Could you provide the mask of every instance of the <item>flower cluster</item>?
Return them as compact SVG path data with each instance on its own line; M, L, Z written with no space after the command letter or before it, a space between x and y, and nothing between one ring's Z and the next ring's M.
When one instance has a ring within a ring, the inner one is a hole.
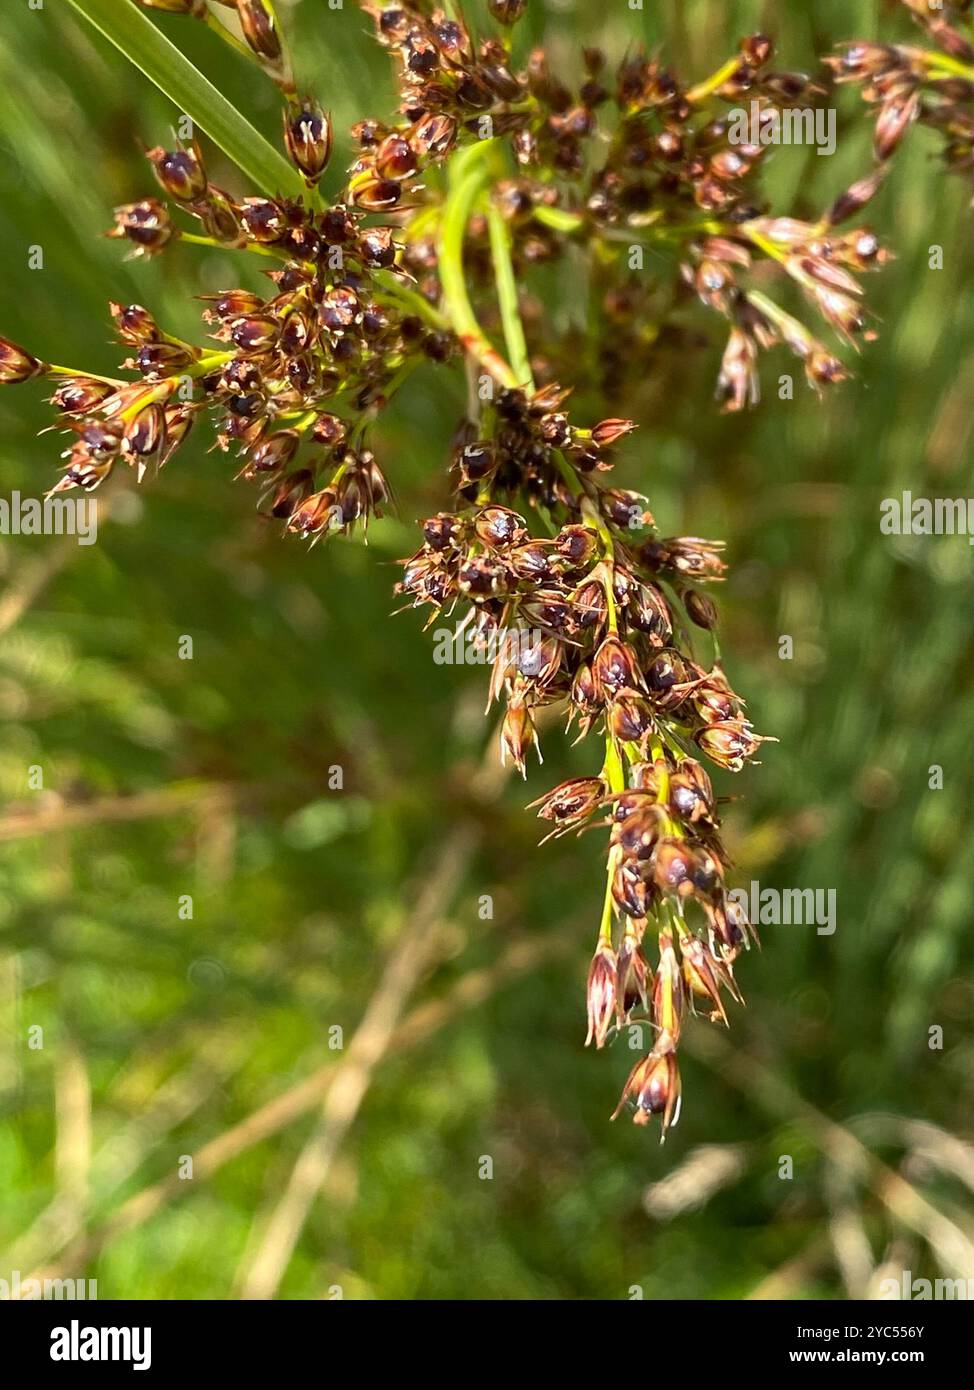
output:
M405 563L401 589L417 606L451 614L493 653L490 699L503 699L502 749L522 772L538 736L539 713L548 706L563 707L583 737L594 731L604 742L604 761L599 773L560 784L534 804L554 836L600 823L610 828L605 906L588 984L589 1041L602 1048L613 1029L641 1017L654 1031L655 1045L626 1084L638 1123L660 1114L665 1129L676 1117L680 1079L675 1056L683 1016L698 998L726 1023L721 989L738 999L732 964L747 940L748 926L726 894L718 814L709 777L690 749L737 771L761 744L718 662L706 668L694 659L687 634L691 624L709 632L717 621L713 603L697 585L723 577L721 546L692 537L658 538L642 496L603 485L598 475L610 468L609 446L633 428L627 420L604 420L589 431L573 427L560 408L565 393L546 387L535 393L504 391L492 413L494 428L457 441L453 465L463 510L441 513L423 522L423 547ZM518 495L533 503L540 517L563 519L550 536L532 536L526 518L501 501ZM643 950L650 930L658 937L658 957L650 963Z
M238 17L242 44L203 0L136 0L145 8L198 19L250 53L283 93L283 146L305 189L298 199L271 188L240 197L211 182L196 141L145 151L161 192L117 209L110 233L139 258L197 243L258 256L270 282L262 293L234 286L206 298L204 344L171 336L142 305L110 305L128 377L105 377L46 361L0 338L0 384L50 378L66 466L54 490L98 488L121 461L143 476L166 465L203 415L285 531L313 542L381 513L392 490L372 447L375 418L420 362L467 363L471 405L455 433L448 470L454 506L422 523L422 545L405 564L399 590L413 606L451 615L493 653L489 700L503 701L503 752L523 774L546 710L556 708L604 749L599 770L557 786L534 804L553 836L600 826L608 831L605 902L588 984L588 1041L601 1048L623 1024L648 1026L653 1044L624 1087L638 1123L660 1115L664 1131L678 1116L680 1085L676 1051L688 1009L726 1022L724 997L740 998L732 971L751 929L727 894L717 801L700 758L737 772L761 745L718 658L715 606L703 587L724 577L720 544L659 535L644 496L608 484L614 448L635 426L613 414L586 429L569 415L559 377L575 387L634 389L675 305L693 295L730 323L717 389L725 410L758 402L758 353L781 343L799 357L814 389L844 378L844 361L766 291L766 270L793 283L812 312L847 346L871 337L859 276L888 256L868 226L843 231L879 190L890 154L913 119L942 128L953 167L972 168L972 52L954 14L907 0L939 51L857 43L829 62L838 81L863 79L867 98L879 104L876 169L845 190L816 222L773 213L759 189L768 145L734 137L730 105L746 100L762 121L821 92L805 75L774 70L771 40L752 34L709 78L690 84L635 47L612 74L602 51L585 50L573 88L535 47L517 64L511 33L528 0L487 0L493 30L475 40L456 3L447 11L426 0L375 0L364 5L398 75L398 113L354 126L355 155L337 194L326 200L319 187L334 152L331 118L314 97L300 95L272 0L219 0ZM522 292L535 264L585 255L597 310L587 328L595 348L578 361ZM657 304L632 260L645 247L671 268L669 298Z
M853 41L842 46L840 53L826 59L839 83L860 83L864 99L876 110L874 148L877 160L884 163L891 158L914 122L936 129L943 139L943 156L948 169L971 180L974 175L974 36L971 32L970 0L948 5L939 0L901 0L934 47L930 49L912 45Z

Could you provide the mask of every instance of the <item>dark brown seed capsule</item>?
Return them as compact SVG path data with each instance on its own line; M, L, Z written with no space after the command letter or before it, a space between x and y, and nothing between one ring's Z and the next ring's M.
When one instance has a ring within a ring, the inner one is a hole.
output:
M214 309L205 311L203 317L210 322L214 314L221 321L247 315L261 310L264 306L265 301L254 293L240 289L236 289L203 298L213 301Z
M358 242L358 252L364 264L371 268L386 268L395 262L396 251L391 228L379 227L369 229L363 233Z
M44 364L9 339L0 336L0 384L4 385L24 383L43 372Z
M237 0L237 13L244 37L255 54L272 64L278 64L282 58L282 48L273 12L264 0Z
M614 871L611 887L612 896L617 905L629 916L636 918L643 917L647 914L650 900L650 890L635 863L622 859Z
M618 845L627 858L644 861L650 858L659 840L662 820L661 807L650 805L643 805L624 820L615 824L611 836L611 843Z
M459 518L449 513L441 513L436 516L428 519L422 523L422 531L427 544L433 551L440 552L459 544L463 536L463 525Z
M485 508L478 513L473 526L478 538L488 545L495 548L504 548L522 539L527 533L523 518L508 508L494 506Z
M287 229L286 217L278 204L267 198L246 198L240 206L240 218L243 229L248 238L260 244L274 244L282 239Z
M346 436L346 426L344 421L339 417L328 412L323 412L318 415L312 428L312 437L314 441L336 450L344 441Z
M745 762L758 748L762 739L754 734L747 725L741 722L718 722L695 732L694 737L700 748L718 765L733 771L739 771Z
M128 239L136 248L135 255L151 256L160 252L173 236L173 230L168 211L162 203L153 198L146 198L137 203L120 206L114 210L115 226L105 235L114 239Z
M152 381L171 374L188 365L195 359L192 349L175 344L163 342L145 344L140 347L135 358L135 366L146 379Z
M527 0L488 0L488 8L491 15L498 22L505 25L512 25L523 16L527 7Z
M67 378L55 391L49 399L55 408L69 415L85 415L90 413L106 400L115 390L110 384L85 377ZM3 368L0 364L0 380L3 380ZM2 359L2 348L0 348L0 359Z
M357 206L368 212L379 212L394 208L400 200L402 188L398 181L374 176L364 179L355 185L353 193L353 200Z
M337 529L342 523L341 511L335 493L330 487L309 496L297 504L287 519L287 530L304 538L319 534L326 529Z
M616 738L624 742L638 743L646 732L652 728L654 723L653 710L648 701L636 692L623 690L613 700L609 709L609 727Z
M575 594L575 605L578 624L582 628L601 628L605 623L607 615L607 599L604 585L597 580L590 580L581 586Z
M574 525L562 528L555 540L555 550L574 567L582 567L591 559L595 552L597 543L595 536L591 529L585 526Z
M280 335L281 325L277 320L268 315L255 314L235 321L231 324L230 336L233 342L243 353L264 353L276 344Z
M198 146L195 142L187 148L182 148L169 152L160 147L156 147L146 152L160 185L168 196L179 202L192 203L203 197L207 190L207 178Z
M122 427L116 423L92 423L83 428L81 432L81 441L88 454L97 462L103 462L116 456L121 446Z
M529 809L539 806L538 817L563 825L574 825L585 819L597 809L605 792L605 785L599 777L574 778L561 783L544 796L531 803Z
M299 106L293 106L284 113L284 132L285 144L289 157L311 187L316 184L327 167L331 153L333 136L331 118L317 103L309 99Z
M164 411L161 405L152 403L139 412L125 427L121 443L122 452L129 457L144 461L150 459L161 451L164 445L166 428Z
M158 341L161 335L154 318L148 310L139 305L130 305L125 307L111 300L109 306L117 333L122 341L128 345L135 346Z
M275 491L271 506L271 514L276 518L287 519L298 504L311 494L313 483L313 473L307 469L301 469L289 475L283 480Z
M706 630L712 630L717 626L718 614L716 606L710 598L696 591L688 590L683 595L684 605L689 616L696 625Z
M472 482L480 481L487 477L496 466L497 462L495 453L490 443L470 443L463 448L460 455L460 467L465 481Z
M528 623L558 633L569 633L574 629L575 623L573 607L569 599L556 590L538 589L522 602L522 613Z
M335 333L343 332L353 326L361 310L359 299L353 290L343 286L337 286L328 292L320 304L318 312L320 321L324 327Z
M618 692L624 689L637 690L642 684L638 661L632 648L615 636L609 636L603 642L596 653L593 663L593 674L596 685L603 699L608 701Z
M617 1116L624 1105L629 1104L634 1108L634 1123L645 1126L654 1115L660 1115L663 1133L678 1121L680 1110L681 1083L676 1059L670 1038L668 1050L663 1050L662 1043L651 1053L635 1065L627 1081L613 1119Z
M300 443L300 436L296 431L284 430L272 434L252 448L247 455L249 467L256 473L273 473L287 467L296 453Z
M410 178L417 170L417 159L414 149L405 137L396 132L386 137L381 143L375 153L375 167L382 178L397 181Z

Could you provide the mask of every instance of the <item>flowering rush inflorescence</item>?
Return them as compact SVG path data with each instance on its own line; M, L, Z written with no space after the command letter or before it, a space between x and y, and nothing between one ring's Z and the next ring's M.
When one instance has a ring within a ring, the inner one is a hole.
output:
M870 335L858 276L887 257L868 227L847 227L879 189L892 145L916 115L946 129L955 152L968 137L970 84L954 70L971 56L950 21L924 21L941 53L858 44L831 61L840 79L868 78L868 97L881 101L876 165L813 223L771 213L757 186L768 146L732 143L727 110L745 97L766 115L822 92L804 75L774 70L770 39L754 34L707 79L690 85L634 47L612 74L603 52L584 51L576 89L554 74L541 47L514 58L525 0L487 0L489 36L474 40L455 4L447 12L425 1L362 4L396 67L399 114L361 120L352 130L357 152L338 195L325 201L318 187L332 155L331 117L314 97L300 95L271 0L219 0L237 15L242 42L283 93L285 151L307 187L300 199L268 189L240 198L211 182L196 141L146 151L162 193L116 209L112 236L146 258L182 242L259 254L272 284L264 293L233 287L207 298L205 346L169 335L141 305L110 305L129 377L109 378L47 362L0 338L0 382L55 379L51 400L69 444L57 490L98 488L121 461L142 476L167 464L203 415L287 532L312 541L365 524L389 502L390 486L372 448L375 419L419 363L467 364L469 406L455 431L449 464L455 506L422 522L422 545L405 564L399 590L415 606L452 614L494 651L489 698L503 701L502 751L524 774L543 708L560 705L581 734L603 740L601 768L556 787L533 805L555 836L599 824L609 832L604 906L588 982L588 1040L600 1048L623 1023L646 1022L654 1045L631 1073L622 1096L639 1122L675 1123L681 1095L676 1050L688 1010L726 1021L725 996L740 999L733 971L752 929L726 893L716 798L701 759L736 772L761 745L722 669L708 585L724 577L720 543L660 535L641 494L607 485L614 445L635 427L615 416L585 427L565 410L571 387L592 386L583 369L563 388L545 324L523 318L520 287L536 264L587 253L616 355L638 374L647 339L644 295L627 257L634 242L670 258L673 285L692 292L730 324L717 390L725 410L757 403L759 352L781 344L798 356L814 389L845 377L845 364L811 329L756 286L776 271L794 281L811 310L848 346ZM148 9L200 19L241 47L203 0L130 0ZM702 661L688 635L695 627L712 656ZM486 335L499 322L504 352Z

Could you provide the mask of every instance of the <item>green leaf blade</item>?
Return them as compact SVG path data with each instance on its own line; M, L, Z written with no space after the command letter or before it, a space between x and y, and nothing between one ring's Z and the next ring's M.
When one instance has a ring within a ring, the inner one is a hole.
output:
M206 133L263 193L296 196L304 192L300 176L279 153L131 0L68 0L70 4L154 83L199 129Z

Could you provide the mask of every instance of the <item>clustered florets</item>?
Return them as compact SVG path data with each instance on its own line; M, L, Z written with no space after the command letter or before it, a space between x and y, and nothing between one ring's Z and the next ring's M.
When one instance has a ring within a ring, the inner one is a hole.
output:
M754 284L757 260L777 266L845 345L872 337L857 275L888 259L869 227L840 231L879 191L890 156L914 120L942 130L951 168L974 170L974 48L960 31L961 13L905 0L939 50L855 43L827 61L838 81L863 81L865 99L877 105L876 168L843 192L815 223L772 214L757 185L768 144L735 140L727 108L745 98L769 122L782 105L814 101L822 90L801 74L773 71L771 40L754 34L707 80L686 86L658 60L634 48L612 76L603 52L586 49L576 92L552 73L542 47L515 64L510 33L528 0L487 0L498 31L475 42L460 15L421 1L362 4L396 64L399 118L361 120L353 129L357 150L340 194L326 202L317 189L334 149L330 117L313 97L299 95L271 0L220 0L237 14L246 45L283 92L283 146L307 188L304 197L235 196L211 182L196 142L145 151L165 198L201 229L188 233L157 196L118 208L109 236L128 242L134 256L152 256L181 241L246 250L272 262L266 294L236 287L207 297L205 347L168 335L143 306L110 305L132 380L100 377L47 362L0 338L0 384L54 377L53 404L69 441L58 490L99 487L120 461L144 473L167 464L202 414L212 416L220 448L238 451L238 475L261 484L266 512L309 541L365 523L390 500L390 486L370 444L374 419L419 362L467 358L471 403L455 434L448 468L456 507L428 519L398 588L414 606L457 616L458 627L491 654L490 700L503 700L502 749L523 774L545 707L565 707L570 725L605 742L601 769L561 784L533 804L555 836L600 825L609 830L605 905L588 983L588 1041L601 1048L620 1025L643 1021L655 1040L623 1090L639 1123L660 1115L664 1132L679 1114L677 1046L685 1013L696 1006L726 1023L723 994L740 999L732 969L752 930L727 891L716 796L697 754L737 772L761 745L722 669L715 639L707 663L697 658L688 633L714 634L717 610L698 585L723 578L721 545L694 537L659 538L644 496L606 484L613 446L635 427L615 416L584 429L570 417L558 376L607 392L627 391L644 375L670 310L688 291L730 323L717 389L725 410L757 403L759 353L782 343L798 356L814 389L843 379L847 367L808 327ZM517 277L576 246L586 254L598 302L587 371L518 297ZM630 261L634 243L671 258L671 296L646 322L655 291ZM203 0L136 0L146 8L214 20ZM494 348L478 317L496 296L510 361Z

